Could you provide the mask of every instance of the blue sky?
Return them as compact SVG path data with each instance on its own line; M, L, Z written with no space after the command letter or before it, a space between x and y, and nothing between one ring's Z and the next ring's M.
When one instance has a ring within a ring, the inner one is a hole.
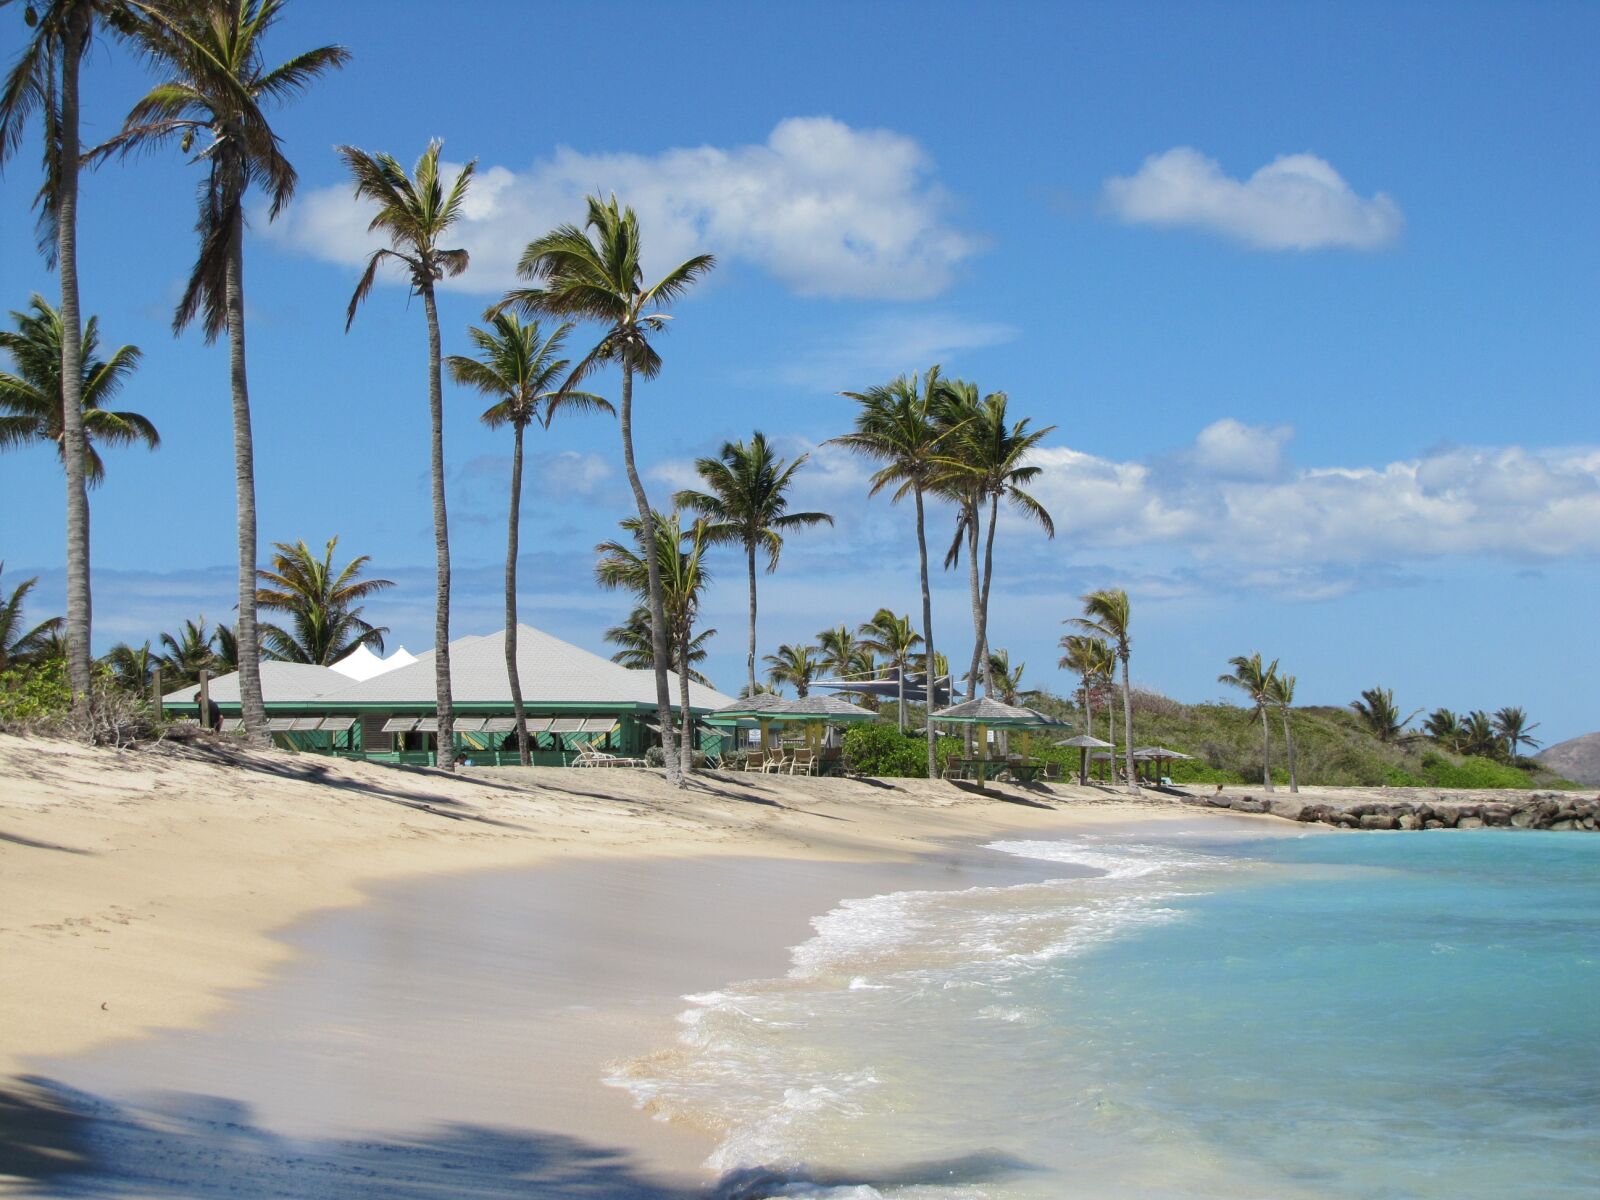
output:
M576 219L585 190L613 188L640 210L657 267L700 250L720 255L715 276L677 311L662 377L639 387L636 438L653 499L663 503L697 456L760 427L792 453L816 451L799 502L839 514L836 529L793 538L777 576L763 578L762 650L918 600L911 513L864 497L864 466L819 443L848 427L852 404L835 395L939 362L1049 425L1039 493L1059 523L1054 542L1014 522L1001 526L993 628L1032 683L1066 691L1054 644L1083 590L1126 585L1135 603L1135 679L1187 700L1213 698L1228 655L1258 649L1296 673L1305 703L1344 703L1374 682L1394 687L1403 707L1525 705L1552 740L1600 728L1593 598L1600 583L1600 337L1596 54L1600 12L1590 5L673 5L452 5L297 2L268 44L276 59L327 40L348 45L355 61L274 119L302 179L296 203L274 227L258 214L246 251L262 541L339 538L399 585L369 613L415 652L432 639L423 311L397 284L376 289L348 336L342 318L367 243L331 146L344 141L411 160L437 135L451 160L479 159L478 203L460 235L475 264L440 304L447 354L506 284L520 246L557 221ZM193 253L193 168L174 149L86 176L80 241L85 308L147 357L123 399L160 425L162 450L113 452L94 509L97 641L144 640L196 613L230 620L233 490L225 349L167 329ZM593 649L626 605L592 587L592 548L629 509L613 421L581 416L536 436L524 512L523 619ZM446 390L456 635L498 629L509 436L479 427L476 397ZM60 468L39 449L0 456L0 552L7 581L39 574L41 609L61 603ZM0 276L7 310L56 287L31 243L36 147L28 145L0 179ZM146 78L120 47L103 43L86 70L86 137L111 133ZM736 688L743 659L741 563L725 555L709 603L715 681ZM937 580L936 640L964 660L968 638L964 575ZM22 22L7 12L0 53L10 62Z

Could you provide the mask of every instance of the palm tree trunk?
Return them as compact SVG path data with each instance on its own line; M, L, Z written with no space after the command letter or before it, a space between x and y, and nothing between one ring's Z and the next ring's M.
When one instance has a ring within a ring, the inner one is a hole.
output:
M969 569L969 588L972 611L974 641L968 677L969 697L975 697L984 668L985 651L982 612L982 601L978 552L979 535L978 531L979 513L976 503L967 504L967 534ZM976 727L968 726L966 739L970 754Z
M517 567L524 446L524 424L514 421L514 450L511 479L511 494L508 527L508 544L505 577L506 620L505 649L506 662L513 707L520 765L531 766L531 754L517 660Z
M434 290L430 283L422 289L427 320L429 349L428 376L431 435L431 457L430 461L436 564L435 666L437 727L436 741L438 766L448 771L455 770L454 720L449 651L451 575L445 490L442 421L441 348Z
M990 594L993 572L993 547L998 515L998 496L991 496L989 524L986 536L981 599L981 635L986 695L993 695L994 689L993 668L987 640L987 628Z
M897 667L898 685L898 720L899 730L902 735L906 732L907 717L905 687L905 673L907 664L903 659Z
M686 627L679 639L678 671L680 710L680 736L681 740L680 759L681 770L685 776L693 772L694 735L690 704L689 670L688 665L690 630Z
M63 441L66 493L68 677L74 705L87 709L91 699L91 611L88 512L86 477L87 444L83 424L82 395L82 326L76 254L77 212L80 145L79 122L79 67L90 34L91 8L81 3L72 7L64 30L59 130L59 189L56 197L57 257L61 288Z
M619 420L626 473L635 499L642 530L641 552L646 560L653 663L664 762L669 784L680 787L683 781L679 754L675 753L675 739L670 691L667 676L669 658L660 567L655 550L655 527L654 516L636 469L632 437L632 407L633 373L631 364L624 360L622 371L622 388ZM687 674L687 662L681 664L681 674Z
M1129 657L1125 652L1120 655L1122 666L1123 680L1125 759L1127 778L1131 790L1137 793L1139 789L1134 769L1131 711L1131 689L1129 667Z
M927 747L927 774L929 779L936 778L936 735L933 714L937 705L937 662L931 625L931 594L926 540L923 490L919 484L915 489L917 535L919 554L924 646L926 668L926 683L927 701L925 728Z
M1260 708L1263 737L1263 785L1265 790L1269 792L1274 790L1270 765L1270 739L1268 718L1265 703Z
M1298 788L1294 746L1287 705L1282 712L1288 766L1290 789L1291 793L1298 793Z
M268 741L267 724L260 673L260 657L257 615L257 522L253 466L253 440L247 381L243 289L243 218L242 183L223 200L227 207L229 224L225 287L226 319L230 345L230 374L234 431L238 554L238 617L236 633L241 710L247 736L257 744Z
M756 692L756 679L755 668L757 648L757 600L756 545L752 539L746 543L749 594L749 629L747 659L747 677L748 695L754 696Z

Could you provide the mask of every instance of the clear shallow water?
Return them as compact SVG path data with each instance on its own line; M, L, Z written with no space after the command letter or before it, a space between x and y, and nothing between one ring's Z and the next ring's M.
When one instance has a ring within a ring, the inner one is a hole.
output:
M848 902L819 920L786 977L689 998L680 1046L634 1063L614 1080L654 1113L711 1129L720 1140L711 1165L753 1181L752 1193L844 1197L1229 1197L1495 1200L1600 1196L1600 1041L1600 837L1520 832L1220 837L1191 831L1157 841L1109 835L1061 842L996 842L993 850L1041 862L1097 867L1104 875L953 892L906 892Z

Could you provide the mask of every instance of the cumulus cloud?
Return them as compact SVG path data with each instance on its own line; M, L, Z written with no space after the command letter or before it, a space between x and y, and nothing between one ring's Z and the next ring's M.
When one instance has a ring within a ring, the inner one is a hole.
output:
M795 117L780 121L764 143L729 147L676 148L655 155L586 153L564 147L524 171L490 164L478 172L456 235L474 261L468 273L443 285L473 292L498 292L515 283L515 265L528 240L559 224L581 220L585 194L614 191L638 211L646 232L647 272L658 274L690 256L707 251L758 267L801 295L907 300L934 297L949 287L959 264L980 249L980 241L950 223L950 198L933 177L933 164L916 140L891 130L857 129L829 117ZM365 230L371 212L342 184L306 193L270 231L285 245L314 257L355 266L378 244Z
M1233 418L1224 418L1209 425L1198 435L1193 446L1184 457L1199 472L1222 478L1269 479L1277 477L1284 468L1284 449L1293 432L1290 426L1263 427L1247 425Z
M1391 245L1400 235L1404 217L1395 201L1381 192L1368 199L1359 196L1326 160L1308 153L1280 156L1243 181L1226 176L1218 162L1189 147L1177 147L1147 158L1134 176L1109 178L1102 187L1107 210L1126 223L1206 229L1260 250L1310 250L1334 247L1371 251Z

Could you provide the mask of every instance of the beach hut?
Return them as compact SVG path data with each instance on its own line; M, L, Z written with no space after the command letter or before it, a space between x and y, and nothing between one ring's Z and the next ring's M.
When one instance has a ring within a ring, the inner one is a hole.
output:
M707 723L713 725L745 725L752 720L760 731L760 742L763 755L771 748L770 731L773 725L800 725L805 729L807 766L814 763L820 772L824 763L823 730L829 726L841 726L880 719L877 713L836 697L811 695L791 699L774 693L758 693L732 702L707 716Z
M963 773L968 769L976 770L980 787L986 781L991 761L988 754L988 730L993 729L1024 729L1038 728L1055 721L1036 710L1009 705L987 696L972 699L931 714L930 719L936 723L973 725L975 729L978 753L976 759L959 759ZM1003 766L1006 760L992 760Z

